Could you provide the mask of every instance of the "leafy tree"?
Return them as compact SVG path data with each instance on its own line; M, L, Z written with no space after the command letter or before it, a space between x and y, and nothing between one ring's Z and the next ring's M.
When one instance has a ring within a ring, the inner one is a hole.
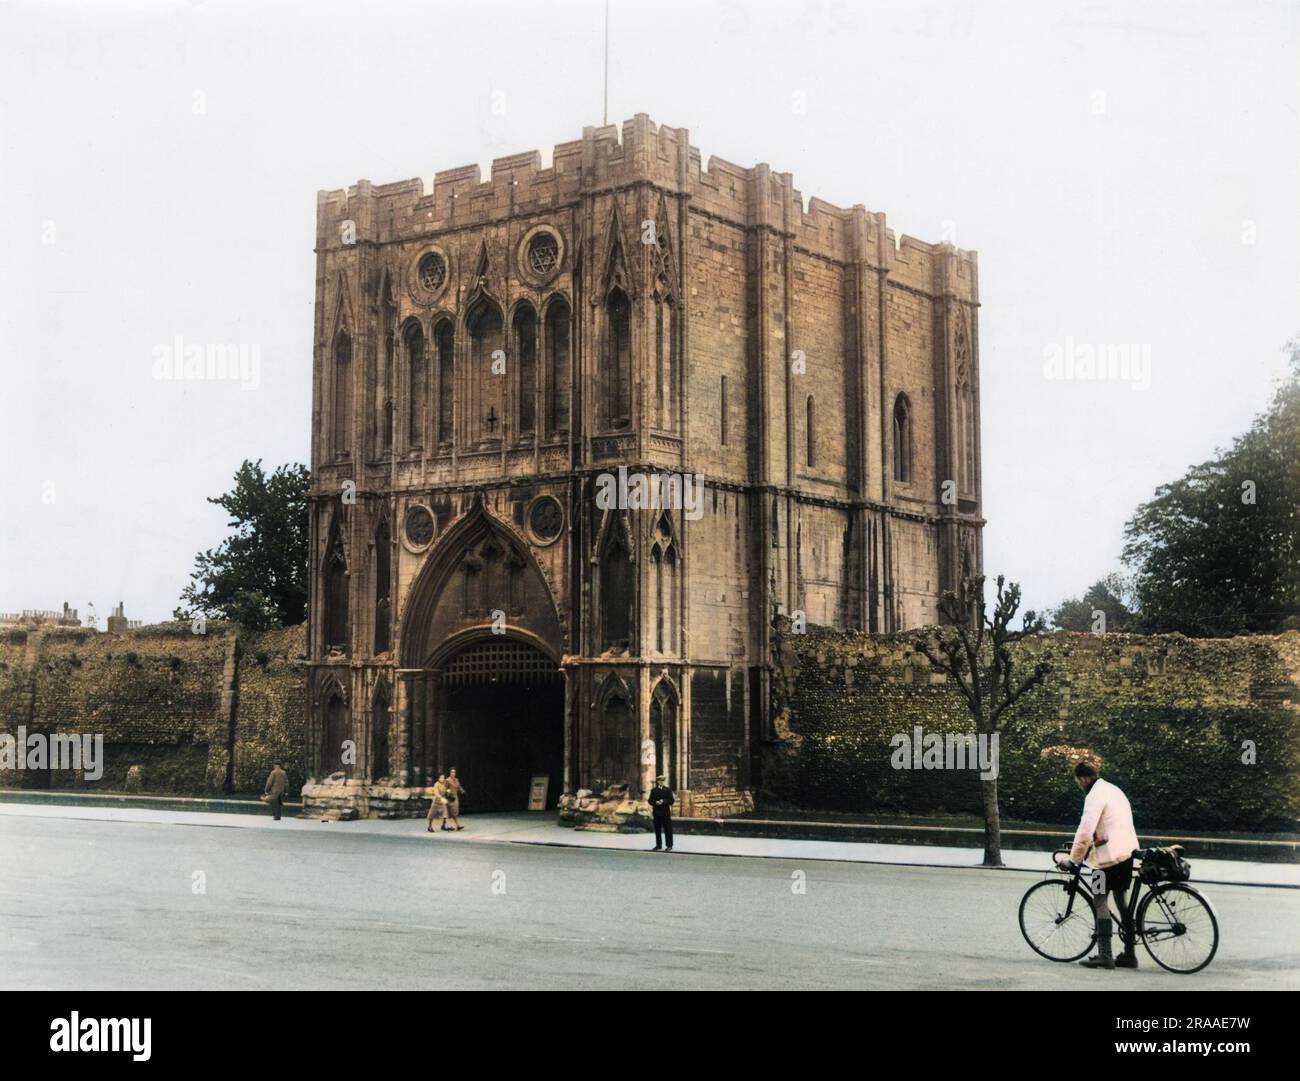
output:
M1131 630L1137 620L1131 586L1120 574L1112 573L1097 581L1079 598L1067 599L1049 613L1053 626L1061 630L1120 632ZM1096 612L1104 614L1104 623L1099 627Z
M1010 629L1022 597L1018 583L1007 584L1003 576L996 578L996 602L991 616L987 611L983 575L964 575L957 591L944 591L938 607L947 624L932 628L918 646L933 668L947 675L956 686L973 718L977 734L990 736L1000 732L1013 706L1042 682L1051 669L1048 660L1040 660L1027 672L1013 660L1011 645L1044 629L1044 622L1031 610L1025 611L1021 630ZM1002 867L997 777L981 780L985 826L984 866Z
M1140 630L1151 633L1178 631L1195 637L1275 632L1300 625L1300 338L1290 342L1290 372L1270 406L1226 452L1189 470L1185 477L1158 488L1152 500L1140 506L1125 528L1124 562L1132 568L1141 613Z
M190 619L196 614L232 620L254 629L297 624L305 620L308 594L308 526L307 499L311 472L302 464L284 465L268 476L258 462L244 461L236 473L232 490L221 496L207 499L230 513L232 534L216 548L197 555L190 583L181 593L181 606L173 613L177 619Z

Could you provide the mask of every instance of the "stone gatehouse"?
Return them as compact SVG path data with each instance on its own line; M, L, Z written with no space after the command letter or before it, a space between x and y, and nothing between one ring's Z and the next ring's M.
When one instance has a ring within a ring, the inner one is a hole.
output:
M312 452L309 773L337 783L308 791L308 802L375 814L415 813L437 773L457 766L476 810L525 807L533 777L547 777L549 807L565 792L623 785L634 800L663 772L690 814L724 814L750 806L762 744L773 736L769 705L772 613L782 610L828 626L886 633L933 621L939 591L952 585L962 563L981 566L977 260L972 253L894 235L883 214L804 199L789 174L701 157L686 132L639 117L555 147L548 165L536 150L496 160L487 179L475 165L437 173L430 191L418 180L321 192L318 201ZM703 478L698 507L600 507L596 486L619 469Z

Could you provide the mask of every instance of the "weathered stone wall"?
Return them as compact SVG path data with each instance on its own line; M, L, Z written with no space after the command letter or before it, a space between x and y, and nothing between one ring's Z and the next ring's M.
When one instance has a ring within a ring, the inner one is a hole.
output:
M1103 774L1127 791L1139 828L1292 830L1300 823L1300 632L1280 636L1206 640L1170 636L1055 634L1022 642L1020 656L1048 654L1054 667L1045 684L1020 703L1001 736L999 787L1004 816L1065 824L1076 819L1080 800L1065 748L1087 748L1103 759ZM979 812L979 787L975 771L893 769L891 738L897 733L974 731L964 705L947 679L931 670L911 633L875 637L814 628L806 635L780 635L776 676L777 740L764 748L760 801L772 805L851 812ZM1245 741L1254 744L1255 764L1243 763Z
M105 771L99 781L86 781L83 771L31 771L0 774L0 787L93 788L165 793L260 792L273 759L282 758L294 790L302 784L307 706L305 677L299 665L306 644L303 627L257 633L220 623L209 624L206 635L194 635L187 623L152 626L115 635L75 628L7 632L0 636L0 730L14 734L21 725L31 732L103 734ZM138 777L128 782L128 770L139 766Z

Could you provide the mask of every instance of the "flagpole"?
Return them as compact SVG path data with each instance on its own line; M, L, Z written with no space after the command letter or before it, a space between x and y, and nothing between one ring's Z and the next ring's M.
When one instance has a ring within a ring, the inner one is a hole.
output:
M608 91L609 69L609 0L605 0L605 30L604 53L604 102L602 126L608 126Z

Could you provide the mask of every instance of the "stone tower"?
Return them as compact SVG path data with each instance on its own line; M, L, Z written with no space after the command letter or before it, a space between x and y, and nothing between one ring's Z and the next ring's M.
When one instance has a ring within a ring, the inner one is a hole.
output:
M634 798L666 773L687 814L716 815L751 806L759 744L770 736L768 677L773 613L804 613L808 622L886 632L935 621L938 594L981 560L977 264L973 253L893 235L881 214L803 199L789 175L700 157L686 133L638 117L556 147L547 169L536 151L496 160L486 180L475 165L437 173L431 193L417 180L319 193L318 206L312 462L310 645L313 762L308 804L372 814L418 813L423 788L452 765L460 771L473 809L524 809L534 777L547 778L549 807L561 793L625 784ZM703 478L699 505L650 509L602 504L596 493L623 466L623 475Z

